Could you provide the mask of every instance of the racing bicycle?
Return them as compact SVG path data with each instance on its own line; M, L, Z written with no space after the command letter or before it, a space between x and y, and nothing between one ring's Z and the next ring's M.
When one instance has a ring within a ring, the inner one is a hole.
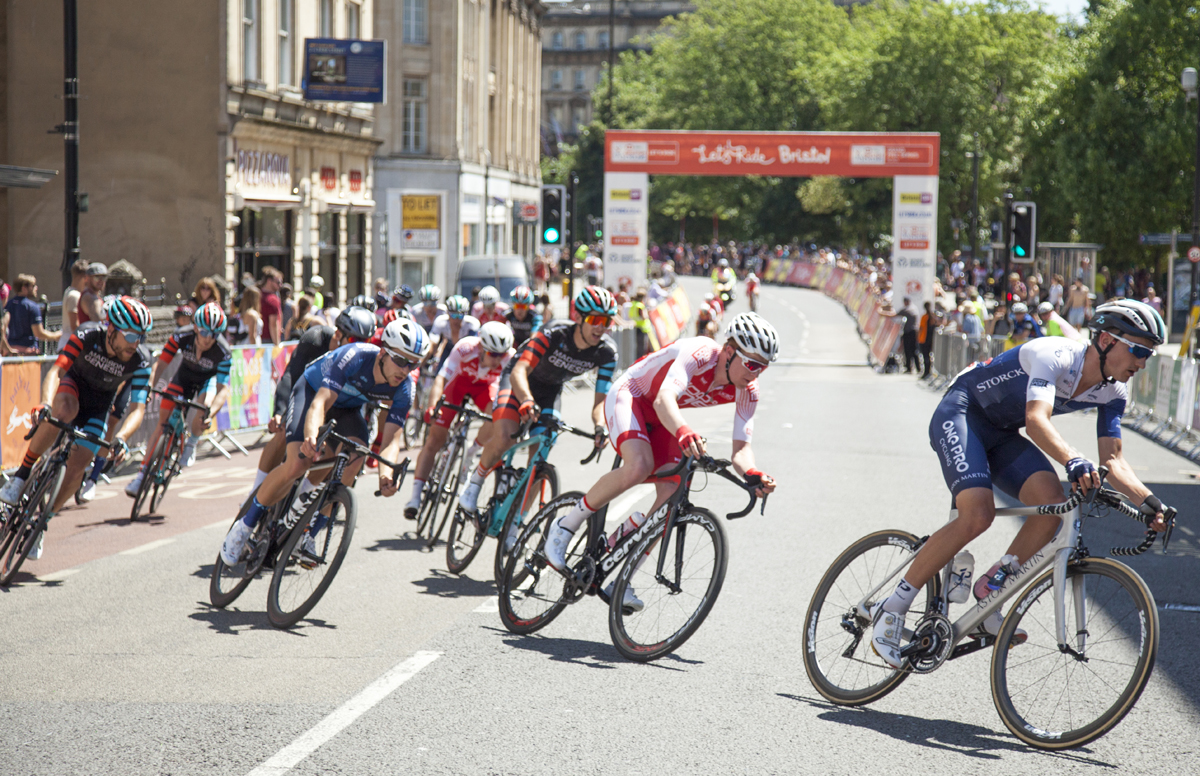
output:
M415 383L410 411L403 426L403 431L406 448L423 441L427 435L428 428L424 421L424 411L437 373L438 363L432 359L427 359L422 364Z
M610 549L605 530L607 506L589 516L587 531L579 531L568 549L566 574L549 565L544 553L545 536L552 521L573 508L584 494L580 492L565 493L550 501L533 518L518 539L499 583L499 612L504 626L515 634L528 634L547 626L569 605L595 594L609 606L609 631L616 650L631 661L647 662L669 654L683 645L705 620L720 593L727 567L728 549L724 528L714 512L691 504L690 495L696 473L714 474L749 492L750 500L743 510L725 515L730 520L748 515L759 500L754 491L762 485L759 478L742 479L730 471L731 461L689 456L670 469L654 474L652 481L681 477L676 491L636 529L624 535ZM623 605L626 588L632 588L645 603L640 611ZM606 588L603 581L616 572L614 583Z
M400 488L407 472L408 458L397 465L372 452L369 448L337 433L335 420L322 427L317 442L320 451L327 441L340 442L340 447L332 457L314 465L309 474L329 471L324 481L303 497L297 496L301 479L296 482L287 496L275 505L257 523L236 564L227 567L218 552L210 580L210 600L215 607L224 608L234 601L265 567L273 571L268 593L268 619L274 627L289 628L309 613L330 586L348 551L356 523L356 505L353 490L341 482L342 473L355 456L366 457L393 468L393 483ZM235 520L241 520L253 501L248 496ZM292 509L298 498L302 498L299 509Z
M160 434L154 449L147 458L141 485L134 499L130 517L131 521L137 521L148 497L150 502L147 514L155 513L173 478L182 471L180 460L184 445L190 435L190 424L186 423L186 410L195 409L208 416L208 406L152 388L152 392L174 402L175 406Z
M952 623L947 599L952 563L925 585L912 611L922 613L901 651L904 667L894 670L871 649L871 607L888 595L926 540L904 531L886 530L867 535L846 549L826 572L814 594L804 622L803 659L809 679L820 694L834 703L851 706L866 704L885 696L913 673L927 674L950 660L993 646L990 681L994 703L1006 727L1026 744L1047 750L1078 747L1105 734L1131 710L1151 676L1159 641L1159 623L1153 594L1135 571L1117 560L1091 556L1083 540L1084 521L1116 512L1148 525L1155 517L1126 503L1114 490L1096 487L1086 497L1077 492L1062 504L996 509L997 516L1059 515L1062 523L1055 537L1017 569L1012 569L1000 587L980 602L972 599L965 613ZM997 637L989 635L978 626L1010 600L1015 600ZM1152 546L1159 534L1149 529L1138 547L1111 549L1112 556L1141 555ZM1164 551L1169 541L1176 510L1169 509L1162 539Z
M417 516L416 536L426 541L425 550L433 550L456 507L455 501L462 482L469 474L464 468L466 464L464 460L469 444L468 440L471 423L475 420L491 420L486 416L465 406L459 406L440 400L434 410L435 417L443 407L451 409L458 413L449 430L447 441L436 455L433 466L423 488L421 504ZM441 520L437 521L437 511L445 505Z
M0 586L7 587L11 582L47 527L54 501L65 476L67 463L76 443L82 441L107 449L112 445L94 434L76 429L71 423L61 421L51 416L48 409L43 409L39 417L25 437L25 441L31 439L40 422L46 422L60 429L57 439L49 451L35 464L15 507L0 504Z

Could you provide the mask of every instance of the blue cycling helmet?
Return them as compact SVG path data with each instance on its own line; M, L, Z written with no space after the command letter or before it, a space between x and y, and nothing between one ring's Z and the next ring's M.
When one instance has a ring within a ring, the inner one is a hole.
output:
M615 316L617 311L616 299L605 289L598 286L587 286L577 294L574 300L574 307L580 316L597 315Z

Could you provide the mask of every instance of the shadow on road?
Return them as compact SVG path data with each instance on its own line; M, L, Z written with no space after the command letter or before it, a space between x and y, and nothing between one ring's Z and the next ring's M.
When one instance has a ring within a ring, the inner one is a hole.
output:
M422 550L426 544L425 540L406 534L397 538L377 540L374 545L364 548L370 552L389 551Z
M323 620L306 618L292 628L284 630L276 628L270 624L265 611L244 611L234 608L219 609L206 602L197 602L197 611L188 616L191 619L207 623L210 628L218 633L228 635L240 635L243 631L260 630L273 631L301 637L307 636L303 631L308 628L336 629L338 627Z
M0 593L9 593L13 587L19 587L31 585L36 585L47 588L54 588L63 586L64 580L57 580L43 581L37 578L36 575L24 570L20 570L6 587L0 587Z
M1070 762L1116 769L1116 765L1093 758L1069 752L1053 752L1035 749L1025 745L1006 733L976 725L951 720L933 719L879 711L860 707L854 708L837 706L820 699L781 693L776 693L780 697L806 704L825 711L817 715L819 719L873 731L889 736L903 742L986 760L998 760L1003 752L1029 752L1056 758ZM1089 753L1089 749L1081 747L1080 752Z
M612 669L621 664L636 665L621 657L610 644L575 639L548 637L537 634L519 636L497 628L487 628L503 635L505 644L517 649L544 654L556 662L563 662L593 668ZM700 665L703 661L685 659L672 654L644 665L649 667L674 671L685 671L686 668L671 664Z
M496 596L496 588L492 581L475 580L468 577L455 575L449 572L438 569L432 569L430 575L423 579L412 580L412 584L420 589L423 594L449 598L492 596Z

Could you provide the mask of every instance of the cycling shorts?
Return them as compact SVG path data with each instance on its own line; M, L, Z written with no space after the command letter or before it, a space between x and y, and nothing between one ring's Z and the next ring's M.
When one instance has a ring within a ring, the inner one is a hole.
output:
M205 386L211 378L206 378L200 381L190 380L176 380L171 382L164 392L173 396L190 402ZM160 407L160 418L165 422L175 407L175 402L169 398L163 397Z
M116 394L109 392L100 392L88 387L81 387L69 374L61 379L56 394L69 394L78 400L78 411L72 422L73 427L102 438L106 435L108 414ZM99 446L87 441L79 440L78 445L89 450L94 456L100 450Z
M617 389L608 393L605 403L605 417L611 444L619 454L620 446L630 439L638 439L650 444L654 462L653 467L655 471L680 462L683 454L674 436L660 421L651 402L634 396L629 391Z
M497 398L498 388L496 382L484 382L456 377L446 387L442 399L451 404L462 406L465 398L469 396L477 409L486 413ZM448 429L458 412L444 405L439 413L438 417L434 419L434 424Z
M294 386L289 400L285 422L285 439L287 443L304 441L304 424L309 408L319 389L310 386L307 380L301 379ZM341 408L333 407L327 409L324 420L321 425L331 420L337 422L336 431L343 436L365 442L370 438L363 408Z
M983 487L993 489L993 485L1014 498L1018 498L1022 486L1032 475L1040 471L1055 472L1046 456L1017 429L1009 430L1001 429L992 424L981 409L973 405L966 389L955 386L948 391L936 409L929 427L930 443L938 456L946 484L955 498L964 489Z

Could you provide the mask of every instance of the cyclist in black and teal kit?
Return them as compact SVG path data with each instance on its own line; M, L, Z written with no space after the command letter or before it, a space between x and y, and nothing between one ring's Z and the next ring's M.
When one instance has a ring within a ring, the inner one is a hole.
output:
M127 450L125 443L142 422L149 381L151 356L143 341L152 324L150 313L141 302L123 296L109 306L108 323L88 322L79 328L59 355L43 386L43 404L50 407L51 416L101 438L105 436L108 412L118 391L127 382L132 383L131 408L115 438L119 446L113 453L116 462L122 460ZM21 465L0 493L0 501L10 504L17 503L34 464L51 447L60 430L46 422L38 426L30 441ZM87 442L79 442L68 460L65 476L51 509L55 514L76 491L98 448ZM41 538L29 557L36 560L41 554Z
M267 508L286 496L294 482L306 474L318 455L317 442L321 426L328 421L337 421L337 432L364 445L369 436L364 408L368 401L391 401L384 430L382 458L394 460L404 437L401 431L411 404L411 370L429 353L429 335L411 319L401 317L384 328L380 347L365 342L346 345L322 357L309 366L293 388L285 421L287 450L283 464L271 471L251 497L252 501L242 520L236 521L227 535L221 551L224 562L231 566L236 565L252 530ZM385 497L396 493L390 466L379 465L379 488ZM317 484L305 478L292 510L302 513L307 506L306 496ZM345 469L343 483L352 485L364 460L357 456Z
M517 286L510 294L511 308L504 313L506 322L513 332L516 346L519 347L543 327L543 317L533 309L535 298L531 290L526 286Z
M218 388L211 401L207 402L208 412L204 414L194 413L191 424L191 435L186 441L181 452L180 462L183 467L189 467L195 462L195 449L208 417L219 411L228 399L232 353L229 346L221 336L227 325L226 315L218 304L211 302L200 307L192 316L193 327L184 328L169 338L155 365L151 382L159 385L159 375L178 355L181 359L180 366L169 384L160 389L174 398L190 401L205 391L214 379ZM160 408L160 423L152 433L146 447L147 451L153 451L163 430L175 408L175 401L164 395ZM142 466L125 488L126 495L136 499L151 456L147 455Z
M500 380L499 391L493 410L494 429L485 446L479 464L459 500L460 506L470 511L476 510L480 489L488 474L498 466L503 455L514 443L512 437L522 421L537 417L539 406L542 412L555 412L564 382L595 369L597 373L592 417L596 447L602 447L607 441L604 420L604 401L611 385L617 358L616 345L607 334L615 319L617 307L614 297L606 290L597 286L587 286L574 299L574 309L581 319L577 324L567 321L554 322L532 336L509 363Z

